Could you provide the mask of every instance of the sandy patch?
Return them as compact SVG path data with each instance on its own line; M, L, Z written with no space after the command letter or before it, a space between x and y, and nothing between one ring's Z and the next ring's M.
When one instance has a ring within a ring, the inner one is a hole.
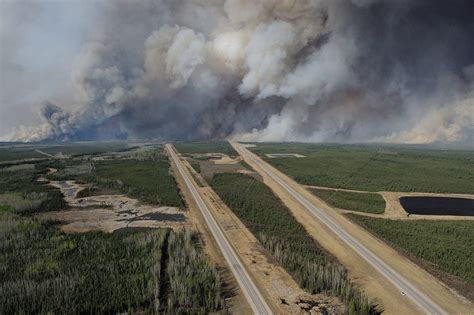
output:
M207 153L203 154L192 154L191 156L198 159L202 157L206 157L215 164L237 164L241 161L241 157L232 158L227 155L228 154L218 153Z
M237 164L242 160L239 158L232 158L228 156L224 156L217 160L212 161L215 163L213 164Z
M272 154L266 154L264 155L270 158L283 158L290 157L301 158L305 157L304 155L292 153L276 153Z
M49 185L59 188L64 195L64 198L72 209L65 211L58 211L42 213L37 216L39 217L51 220L56 220L66 222L60 228L66 232L85 232L95 230L100 230L106 232L112 232L118 229L129 228L160 228L164 227L179 228L187 224L187 214L178 208L174 207L160 207L142 204L138 200L122 195L103 195L80 198L76 198L77 192L86 187L73 181L53 181Z
M237 172L243 174L255 174L255 172L247 169L240 169L242 170L238 170Z

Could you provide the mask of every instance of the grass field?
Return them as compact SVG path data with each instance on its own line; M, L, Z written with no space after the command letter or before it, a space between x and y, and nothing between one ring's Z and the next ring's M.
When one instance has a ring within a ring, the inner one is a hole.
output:
M315 189L313 188L309 190L317 196L330 205L337 208L356 211L379 214L383 213L385 210L385 202L383 198L380 194L374 193L364 193L341 191L322 189Z
M287 143L283 144L262 143L250 149L261 156L271 164L292 177L301 184L370 191L407 191L453 193L474 193L474 151L452 151L420 149L405 147L370 146ZM268 158L262 155L270 153L296 153L304 155L304 158Z
M221 153L226 154L230 156L237 156L237 153L227 141L209 141L205 142L200 142L178 143L174 144L175 148L182 154L194 154L217 153Z
M407 221L383 219L354 215L349 216L368 229L407 253L413 256L424 260L430 263L434 267L463 279L472 285L474 285L474 247L474 221L437 221L419 220Z
M327 255L296 220L289 211L265 184L249 176L233 173L221 173L214 176L211 183L212 187L222 199L236 214L257 238L279 264L289 272L301 287L312 293L328 292L337 296L347 304L349 314L363 314L376 313L375 309L368 302L365 296L355 288L347 277L347 272L344 267L331 257Z

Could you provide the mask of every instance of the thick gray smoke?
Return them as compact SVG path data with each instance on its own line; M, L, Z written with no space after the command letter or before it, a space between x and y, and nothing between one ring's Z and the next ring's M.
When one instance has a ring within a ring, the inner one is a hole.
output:
M157 0L114 0L93 3L98 21L74 64L71 76L77 101L74 106L62 109L60 104L44 101L41 106L41 114L45 123L41 127L18 130L14 137L21 140L83 140L87 139L180 140L223 138L258 141L329 141L362 142L368 141L413 143L450 142L474 144L474 5L472 0L437 1L433 0Z

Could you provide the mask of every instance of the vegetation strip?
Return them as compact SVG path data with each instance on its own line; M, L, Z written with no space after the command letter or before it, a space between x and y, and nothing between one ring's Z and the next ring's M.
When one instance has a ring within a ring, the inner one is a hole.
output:
M331 206L342 209L371 213L380 214L385 211L385 202L382 196L377 193L363 193L342 191L326 189L321 189L311 188L309 190Z
M308 234L302 225L297 222L290 212L272 192L267 186L251 177L240 174L223 173L215 175L211 183L212 187L223 200L237 215L259 240L270 253L294 278L301 287L312 293L329 292L341 298L347 305L350 314L370 314L377 313L375 306L369 303L365 295L355 288L348 278L346 269L332 258L325 254Z

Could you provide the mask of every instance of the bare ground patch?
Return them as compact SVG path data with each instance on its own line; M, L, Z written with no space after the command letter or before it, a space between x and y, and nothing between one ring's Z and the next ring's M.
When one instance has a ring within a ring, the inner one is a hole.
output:
M80 198L76 198L77 192L87 186L73 181L54 181L49 184L60 189L71 209L67 211L58 211L42 213L37 216L46 219L65 222L61 225L61 229L66 232L86 232L96 230L101 230L105 232L112 232L116 230L127 228L160 228L167 227L176 229L184 226L188 224L187 214L176 207L160 207L142 204L138 200L122 195L102 195Z
M241 164L242 160L240 157L234 158L222 153L208 153L206 154L192 154L191 156L185 159L190 163L199 163L200 167L200 177L207 181L211 179L215 174L224 173L240 173L247 174L251 176L256 177L256 179L261 180L261 178L258 174L253 171L246 168ZM190 171L194 174L197 172Z

